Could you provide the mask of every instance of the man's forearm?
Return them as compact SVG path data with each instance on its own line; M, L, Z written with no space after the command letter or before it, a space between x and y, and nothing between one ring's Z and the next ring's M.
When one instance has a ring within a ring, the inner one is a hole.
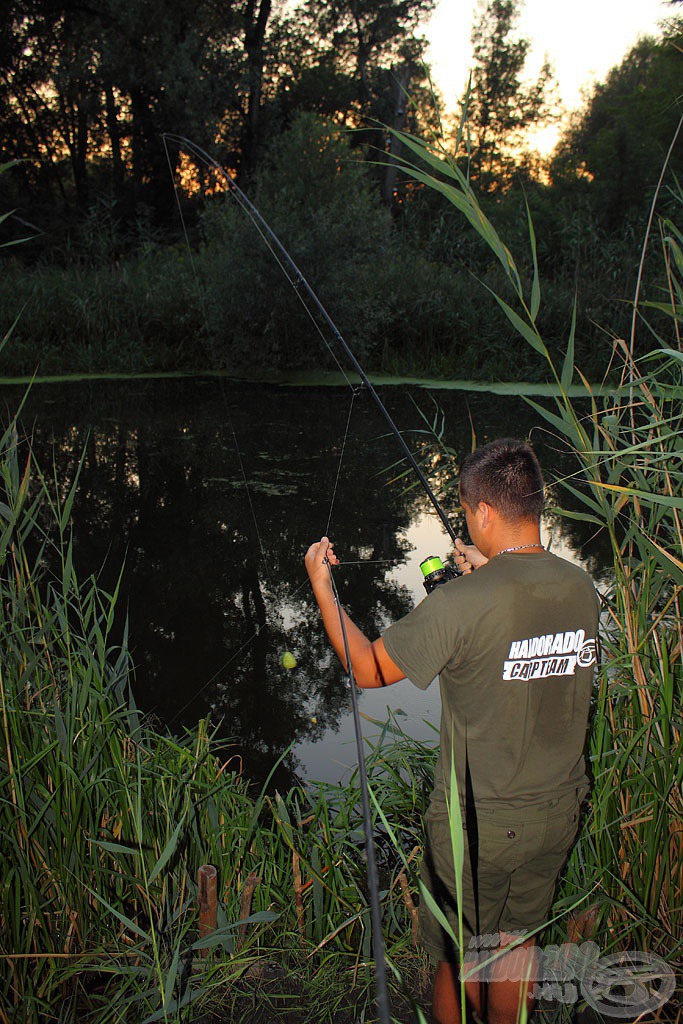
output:
M347 672L352 673L357 685L364 688L387 686L404 678L404 674L388 655L381 637L372 643L337 603L330 573L331 567L339 563L327 537L323 537L320 542L313 543L307 551L305 560L314 595L320 609L324 627L336 653ZM346 648L344 638L345 633L348 646L351 665L347 664Z
M346 653L340 615L343 619L348 643L352 666L354 669L361 659L366 648L370 647L371 643L365 635L355 624L336 600L331 586L319 585L314 588L314 595L320 609L324 628L333 647L344 668L348 672Z
M344 668L348 671L344 638L340 618L340 614L343 619L349 650L353 675L356 685L362 688L377 688L389 685L405 677L403 673L388 656L381 638L372 643L341 607L337 605L331 586L319 585L313 588L322 616L324 627L332 645Z

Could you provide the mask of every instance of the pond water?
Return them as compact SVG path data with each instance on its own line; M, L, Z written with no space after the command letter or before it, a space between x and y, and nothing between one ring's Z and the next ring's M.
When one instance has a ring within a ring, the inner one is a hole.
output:
M133 690L139 707L178 732L209 714L221 737L231 740L248 776L260 781L284 753L276 779L281 787L297 779L343 780L355 763L350 695L325 638L302 564L308 544L328 531L344 564L335 572L342 601L362 629L372 638L424 596L418 563L429 554L447 555L451 544L412 475L403 476L399 448L367 391L353 397L350 387L286 387L241 384L213 378L34 385L20 419L43 469L52 469L65 487L83 460L73 518L74 553L78 575L96 574L106 588L113 587L123 564L119 632L127 613L134 666ZM544 433L536 415L520 398L388 386L379 392L416 455L430 460L430 477L444 494L449 474L429 446L420 409L430 422L439 408L444 415L447 443L462 455L471 449L473 430L478 443L509 434L532 436L548 478L563 468L558 442ZM384 721L389 707L408 734L435 740L439 713L438 687L422 693L405 681L385 690L360 693L363 714ZM548 516L543 528L554 549L600 573L600 547L575 522ZM9 414L18 406L18 393L6 388L2 394ZM283 652L292 652L298 664L290 671L280 665ZM379 729L367 722L369 738Z

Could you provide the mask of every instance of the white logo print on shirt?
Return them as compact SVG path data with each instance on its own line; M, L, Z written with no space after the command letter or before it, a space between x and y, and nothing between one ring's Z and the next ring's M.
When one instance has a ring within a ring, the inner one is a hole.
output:
M508 656L503 667L503 679L534 679L555 676L574 675L578 667L589 667L596 662L596 643L594 639L586 639L584 630L570 631L548 634L512 642Z

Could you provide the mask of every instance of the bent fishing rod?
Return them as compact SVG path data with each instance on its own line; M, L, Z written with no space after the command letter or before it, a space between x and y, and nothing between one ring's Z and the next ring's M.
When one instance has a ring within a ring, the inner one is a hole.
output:
M421 468L391 416L355 355L311 286L289 253L255 206L219 163L199 146L184 136L164 132L163 139L175 142L219 172L239 204L258 228L269 244L274 246L293 274L292 284L296 291L301 287L313 303L372 397L400 445L403 452L454 544L458 537Z

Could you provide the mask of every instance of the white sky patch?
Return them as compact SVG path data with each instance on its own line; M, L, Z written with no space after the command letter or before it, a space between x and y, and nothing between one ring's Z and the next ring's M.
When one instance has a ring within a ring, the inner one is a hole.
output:
M574 0L570 7L548 0L527 0L522 4L518 26L519 34L532 42L527 64L528 77L534 79L547 56L554 68L560 99L568 111L580 107L582 90L605 78L608 71L618 64L640 37L647 35L659 36L660 24L677 13L679 9L659 0ZM479 9L477 0L440 0L430 20L422 29L429 42L428 59L431 63L433 80L442 92L447 111L456 113L465 90L472 61L471 30ZM557 140L559 129L555 127L540 131L533 144L542 152L548 152Z

